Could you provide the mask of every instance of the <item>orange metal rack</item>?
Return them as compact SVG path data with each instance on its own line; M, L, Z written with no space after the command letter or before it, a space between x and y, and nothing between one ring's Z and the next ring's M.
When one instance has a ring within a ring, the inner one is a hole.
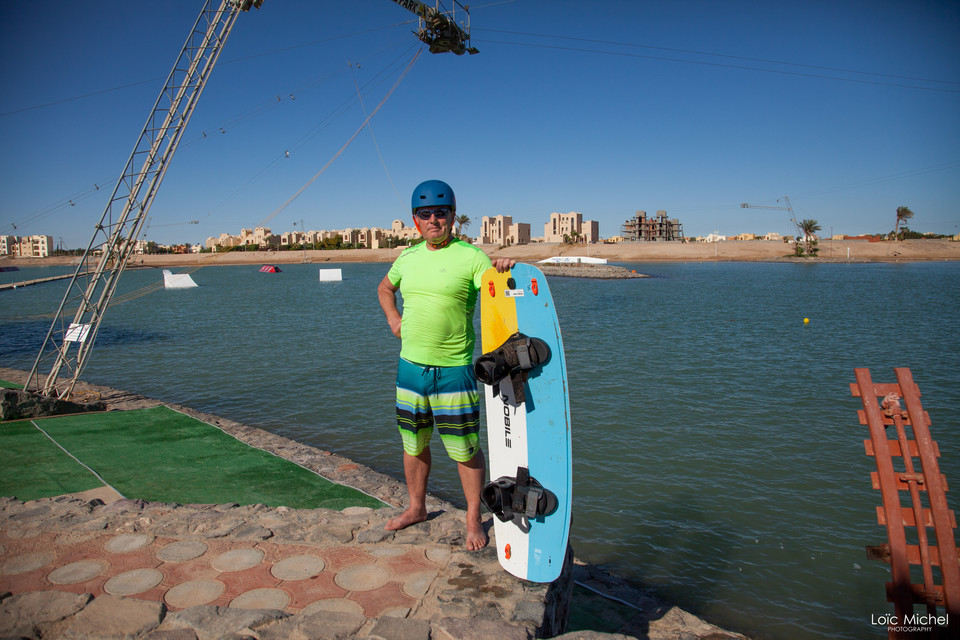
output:
M850 385L853 396L861 398L864 409L858 411L860 423L869 427L870 438L864 441L867 455L874 458L877 470L871 473L873 487L881 492L882 506L877 507L878 523L887 528L888 544L867 548L868 557L890 563L892 580L887 585L887 600L894 604L896 622L915 618L914 605L925 605L923 615L937 618L937 624L929 625L931 637L960 638L960 568L954 534L956 519L946 500L947 483L938 466L939 449L929 431L930 419L920 402L920 391L909 368L895 368L897 383L873 383L868 369L858 367L855 371L856 382ZM915 631L906 630L908 625L888 625L889 638L917 637ZM911 566L920 568L915 574Z

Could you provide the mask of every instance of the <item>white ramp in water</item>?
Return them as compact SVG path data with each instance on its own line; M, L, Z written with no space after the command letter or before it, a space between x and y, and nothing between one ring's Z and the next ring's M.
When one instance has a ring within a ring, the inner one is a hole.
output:
M319 269L319 282L336 281L342 281L342 272L340 268L334 269Z
M192 278L189 274L175 274L168 270L163 270L164 282L164 288L183 288L198 287L197 283Z

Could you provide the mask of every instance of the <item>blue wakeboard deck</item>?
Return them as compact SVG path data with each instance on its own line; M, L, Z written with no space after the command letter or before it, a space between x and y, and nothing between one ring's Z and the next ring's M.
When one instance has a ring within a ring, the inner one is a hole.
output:
M535 582L553 582L561 573L568 545L572 502L572 456L567 375L560 330L549 286L543 273L531 265L517 264L513 269L502 274L491 268L484 275L480 293L481 303L482 351L488 353L498 348L511 336L518 331L532 338L540 338L550 347L550 357L545 363L529 371L524 386L525 400L515 406L497 393L494 385L484 385L490 473L490 481L505 477L516 477L520 466L528 469L531 477L556 496L558 503L557 509L548 515L504 522L494 517L494 531L500 563L512 575Z

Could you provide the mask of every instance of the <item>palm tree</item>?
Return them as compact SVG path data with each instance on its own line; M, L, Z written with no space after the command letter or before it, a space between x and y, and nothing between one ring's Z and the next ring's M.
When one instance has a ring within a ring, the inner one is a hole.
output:
M471 221L469 217L465 214L456 217L455 220L457 227L456 234L458 237L462 237L462 229L470 226Z
M803 234L802 243L803 241L803 247L799 249L799 255L804 255L804 253L815 256L818 252L817 243L818 245L818 239L815 233L821 230L821 227L815 219L805 219L798 223Z
M900 225L913 217L914 213L906 206L899 206L896 211L896 222L894 234L894 238L897 239L902 233L900 230ZM903 227L907 227L905 223Z

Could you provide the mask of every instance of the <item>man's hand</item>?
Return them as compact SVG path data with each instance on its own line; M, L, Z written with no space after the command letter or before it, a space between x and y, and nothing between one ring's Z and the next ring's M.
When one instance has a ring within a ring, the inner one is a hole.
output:
M396 292L400 289L389 280L388 276L385 276L378 286L378 298L383 311L393 334L400 339L401 335L401 315L397 307L396 296Z
M402 319L399 315L394 317L388 317L388 323L390 328L392 332L397 338L401 338L401 321Z
M507 271L516 265L516 260L501 257L496 259L492 261L492 266L500 273Z

